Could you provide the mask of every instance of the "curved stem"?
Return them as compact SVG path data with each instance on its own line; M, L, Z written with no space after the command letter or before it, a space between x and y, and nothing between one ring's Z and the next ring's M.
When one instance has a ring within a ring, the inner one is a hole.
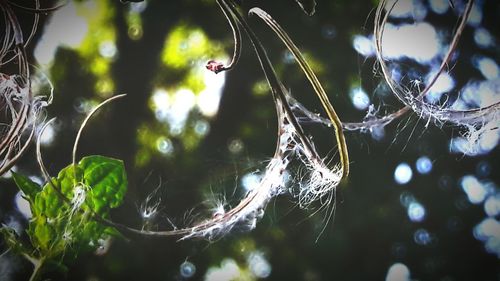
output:
M327 96L326 92L319 81L317 77L297 47L288 35L272 17L260 8L252 8L249 13L254 13L260 17L278 36L286 46L290 52L291 52L314 89L315 92L320 100L322 105L335 129L335 135L339 148L339 152L343 173L342 178L346 179L349 173L349 161L347 145L343 132L342 123L340 120Z
M25 47L30 43L34 36L38 27L40 16L38 13L35 13L34 20L33 24L32 29L28 38L25 43ZM40 4L39 0L35 0L35 5L36 9L40 8Z
M489 106L470 110L461 110L443 109L435 105L424 102L422 99L429 91L447 65L457 45L461 34L466 25L467 20L471 12L474 1L470 0L468 2L461 20L447 53L442 62L438 71L429 84L415 97L409 94L406 94L399 84L392 79L389 69L383 57L383 51L382 40L385 26L388 20L390 13L394 7L395 2L391 7L382 17L383 10L387 2L386 0L382 0L377 8L375 19L374 33L376 37L376 48L377 60L381 68L385 80L391 90L402 103L406 106L393 114L398 117L411 109L421 116L427 116L438 120L457 124L478 122L492 111L496 111L500 106L500 101Z
M41 142L41 137L46 129L55 119L56 118L52 118L42 126L36 140L36 153L37 161L41 170L42 174L49 185L55 190L57 195L65 202L69 204L70 204L71 201L63 194L59 186L56 185L53 181L44 164L40 146Z
M26 59L26 55L24 45L25 44L23 36L22 30L15 14L10 6L9 2L6 0L0 0L0 7L4 10L11 25L13 32L15 47L18 53L17 56L19 56L19 72L21 76L25 78L27 83L31 83L29 81L30 74L29 71L29 67L28 63Z
M41 260L39 263L35 264L34 269L31 276L30 277L29 281L36 281L40 279L41 277L41 272L42 274L41 268L42 270L43 264Z
M284 107L284 111L287 118L296 130L300 140L308 154L310 154L317 162L321 159L313 147L296 118L287 100L287 96L285 88L279 80L269 59L265 50L260 41L244 18L239 12L234 4L231 0L222 0L226 9L233 14L236 19L242 26L251 41L269 85L275 99L280 99L283 107Z
M281 137L285 138L284 129L284 124L293 126L299 140L304 145L303 149L312 160L322 164L323 162L307 137L292 110L288 98L292 99L278 78L264 48L244 18L239 12L233 2L226 0L218 0L219 5L230 22L236 37L240 41L237 24L241 24L246 33L250 38L269 84L271 88L278 116L278 139L274 157L266 169L266 174L260 182L260 186L251 191L236 206L220 216L213 217L185 228L161 231L151 231L129 227L109 220L96 213L90 208L94 220L106 225L128 233L155 237L182 236L181 239L210 235L212 230L220 234L225 228L230 229L237 223L244 220L265 206L274 195L279 193L280 186L275 183L276 177L280 177L289 162L286 153L280 145ZM78 142L86 123L99 107L112 100L122 96L117 96L103 102L88 114L81 126L74 143L72 159L73 165L75 165ZM67 198L63 194L57 193L62 197L68 202ZM44 166L40 156L39 162ZM236 51L240 45L238 44Z
M120 94L122 95L117 95L109 98L105 100L99 104L93 109L91 111L86 117L82 123L79 129L74 142L72 154L72 163L75 168L76 164L76 158L77 150L80 138L83 131L86 125L90 119L101 107L110 102L116 99L126 96L126 94ZM76 174L76 169L74 169L75 174L74 177L75 182L77 177Z
M216 0L217 3L221 9L229 24L231 28L233 36L233 42L234 46L232 59L227 65L223 65L215 61L211 60L207 63L206 68L216 73L231 70L237 63L240 57L241 53L241 33L238 25L232 15L226 10L221 2L223 0Z
M44 264L45 260L43 258L39 259L33 257L27 254L23 253L22 255L30 262L33 264L34 268L32 273L29 279L29 281L36 281L40 279L41 277L42 271Z
M67 4L69 2L65 2L61 4L59 4L53 7L45 8L40 8L39 3L39 1L37 1L35 8L27 7L23 6L12 1L8 0L7 2L11 5L22 10L29 12L38 14L42 14L52 12L57 10L61 8Z
M404 94L400 94L402 90L391 77L384 59L382 55L382 43L383 31L389 15L397 1L390 7L382 19L382 12L388 1L382 0L377 7L374 23L374 32L376 39L377 60L381 67L386 82L397 97L405 106L394 112L385 116L372 120L361 122L343 122L344 129L351 131L369 129L378 126L384 126L401 117L412 109L411 105ZM431 106L423 102L422 99L430 90L447 66L457 46L470 15L473 4L473 0L469 0L458 25L446 54L443 59L437 72L423 90L414 98L411 99L417 101L422 106ZM452 111L450 114L461 115L466 115L472 119L479 118L475 115L481 115L481 112L490 108L482 108L475 110Z

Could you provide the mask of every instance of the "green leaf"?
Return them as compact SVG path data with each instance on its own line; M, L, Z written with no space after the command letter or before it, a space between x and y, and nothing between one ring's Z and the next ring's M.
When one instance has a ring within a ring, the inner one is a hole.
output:
M59 187L60 187L61 191L67 198L72 199L74 194L73 193L75 185L83 181L83 171L77 164L76 168L72 165L70 165L60 171L57 178L57 182Z
M33 209L32 207L34 217L37 215L41 215L45 216L49 218L56 218L60 216L64 212L67 210L67 207L62 200L59 195L50 184L46 184L42 192L38 193L35 199ZM57 181L57 179L52 179L52 180L58 189L60 185Z
M24 175L13 172L12 173L15 182L18 187L24 194L28 200L32 203L34 202L36 194L38 193L42 190L40 186Z
M123 200L126 190L128 184L123 162L121 160L100 156L89 156L83 158L78 165L83 171L84 182L87 186L91 187L92 191L90 196L94 210L99 213L108 208L114 208L120 205Z
M103 217L109 216L109 210L121 204L127 188L127 179L123 162L116 159L99 156L84 157L77 165L70 165L61 170L56 177L51 179L51 183L47 183L42 190L38 185L36 193L32 191L35 186L29 185L32 198L31 205L33 213L33 218L30 223L27 233L38 256L55 260L63 255L67 257L76 257L80 252L94 250L98 247L100 240L110 236L118 236L115 231L92 219L91 209ZM31 182L19 175L16 183L25 185ZM70 202L63 200L56 189L60 191ZM79 198L74 198L79 190Z
M39 247L42 252L46 255L49 255L51 251L51 247L58 237L56 232L52 226L48 223L46 218L40 217L33 221L30 225L31 230L34 235L32 242L35 242L35 247Z

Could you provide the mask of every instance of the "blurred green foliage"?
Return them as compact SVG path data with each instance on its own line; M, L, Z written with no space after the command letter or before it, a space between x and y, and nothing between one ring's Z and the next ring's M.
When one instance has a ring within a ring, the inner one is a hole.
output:
M99 159L67 167L53 180L68 198L73 199L75 171L81 187L87 190L85 201L66 226L61 220L72 212L50 186L41 187L24 177L16 175L16 181L32 206L40 205L32 210L34 218L28 225L32 246L49 254L56 250L58 258L72 256L78 250L95 250L100 238L110 235L112 230L90 219L89 205L104 216L131 226L141 225L138 208L152 190L158 189L169 196L161 198L160 215L150 224L152 228L164 229L186 225L207 214L199 211L200 201L211 207L217 193L233 204L245 193L241 186L243 176L260 171L272 153L276 135L274 110L268 88L248 40L244 39L242 57L237 67L227 74L218 112L213 116L204 116L193 102L182 132L172 134L169 123L156 117L153 96L158 90L164 90L171 100L181 90L189 90L196 100L206 87L204 63L210 59L226 60L231 50L232 36L225 19L213 1L172 1L150 0L143 12L133 12L130 6L114 1L79 1L78 12L86 18L89 25L82 45L74 49L61 46L49 71L56 90L54 104L48 108L48 114L59 118L54 141L44 146L45 153L51 159L50 171L67 164L64 152L70 152L72 145L64 136L77 130L79 121L97 101L114 93L128 93L127 98L108 108L102 117L88 128L80 146L85 155L97 153L124 159L130 184L128 192L124 197L127 180L122 162L108 159L100 175L113 174L108 180L115 190L103 189L98 178L86 179L83 172L97 165ZM271 280L383 280L389 266L396 262L404 262L418 280L473 280L484 276L483 280L495 280L498 270L497 258L485 252L481 243L473 238L472 229L485 215L480 207L470 205L456 183L465 173L474 173L478 162L485 161L498 171L498 152L473 159L448 154L449 136L455 134L450 128L425 127L415 117L385 128L386 138L375 142L367 133L348 133L352 163L352 176L347 188L339 190L338 206L335 216L322 236L318 237L329 216L296 210L288 199L273 201L259 226L249 234L236 232L212 244L193 241L177 243L174 239L135 239L132 244L117 240L107 256L82 255L77 266L69 269L67 280L152 280L179 279L180 264L188 259L196 265L196 281L229 258L235 260L242 272L249 275L247 256L256 250L263 251L272 267ZM342 119L346 121L362 120L366 112L355 110L348 97L349 89L363 86L375 103L382 105L381 112L391 112L401 106L393 99L383 99L375 90L383 89L373 71L373 60L360 57L352 47L352 34L366 34L370 27L369 16L376 1L319 1L315 17L307 17L294 1L242 1L242 11L256 4L262 7L281 23L295 40L322 81ZM314 100L310 87L295 63L288 61L286 53L271 32L255 19L248 20L265 45L278 73L294 96L310 109L317 111L320 107ZM411 165L423 154L434 160L434 170L428 175L416 175L408 185L401 186L394 184L393 171L398 163L405 162ZM411 193L426 207L428 217L421 223L411 223L400 201L404 193ZM33 249L13 232L4 228L5 240L18 252L32 253ZM413 234L423 227L439 238L429 245L417 245ZM327 153L331 148L331 131L314 135L314 141ZM30 156L19 164L22 174L39 174L39 169ZM116 48L116 55L108 57L102 55L99 47L109 43ZM199 119L210 125L206 134L196 134L195 127ZM170 154L161 153L159 143L169 140L174 150ZM452 26L456 21L456 14L449 12L443 20ZM73 242L64 240L62 236L68 228L72 231ZM459 73L456 80L463 84L470 73ZM335 36L322 36L325 26L335 31ZM466 47L474 39L467 33L461 44ZM306 130L317 133L317 127L307 125ZM123 202L123 207L110 210Z

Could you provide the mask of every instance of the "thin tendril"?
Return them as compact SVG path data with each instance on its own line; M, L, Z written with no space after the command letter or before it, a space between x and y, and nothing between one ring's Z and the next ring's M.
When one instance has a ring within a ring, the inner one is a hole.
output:
M217 3L221 9L229 24L231 28L233 35L234 46L233 55L231 61L227 65L211 60L207 63L206 68L216 73L230 70L236 65L239 60L241 53L241 32L238 25L235 20L223 6L220 0L216 0Z
M477 119L482 118L488 114L493 110L497 110L500 105L500 101L488 106L470 110L462 110L442 109L434 105L423 102L422 98L430 89L437 80L439 76L446 66L452 54L458 43L458 40L465 26L473 5L474 0L469 0L464 12L463 17L448 51L442 63L438 72L431 81L420 94L415 97L404 93L400 86L392 79L382 54L382 39L386 23L395 3L391 7L386 14L382 18L382 11L387 1L382 0L379 5L376 11L374 33L376 36L376 47L377 59L381 68L384 77L388 85L399 100L405 104L405 107L396 112L396 115L402 114L411 109L420 115L428 115L440 121L448 121L456 124L467 123L475 123Z
M82 123L79 129L74 142L72 153L72 163L75 168L76 166L76 157L78 145L83 130L90 119L101 107L110 102L116 99L126 96L126 94L120 94L122 95L117 95L109 98L105 100L96 106L86 117ZM75 182L77 177L76 174L76 168L74 171L75 174L74 177Z
M36 155L38 164L42 172L42 174L47 182L56 192L56 193L59 197L61 199L66 203L70 204L70 199L65 196L62 192L59 186L56 185L52 180L45 165L44 166L43 158L41 150L41 137L46 129L56 118L52 118L43 125L37 137L36 144Z
M385 79L395 94L405 105L397 111L382 117L373 120L369 120L362 122L344 122L343 125L344 129L351 131L367 129L378 126L383 126L387 125L411 110L412 106L408 102L404 95L399 94L400 88L397 87L395 82L389 75L385 61L382 56L382 40L383 30L389 15L397 1L388 9L384 18L382 18L382 12L387 2L388 1L382 0L377 7L374 24L374 33L376 36L376 40L377 60L381 66ZM428 93L448 64L457 46L471 12L473 0L469 0L463 14L462 14L460 22L454 35L447 52L443 59L437 72L426 86L414 99L420 101ZM491 106L475 110L453 111L455 114L464 115L464 118L470 113L471 119L478 118L472 114L477 114L484 110L489 110ZM327 120L317 120L324 124L328 124Z
M61 8L67 4L68 3L67 1L61 4L59 4L53 7L45 8L40 8L39 5L39 1L37 1L37 4L35 8L27 7L23 6L12 1L7 1L9 4L15 7L25 11L38 14L47 13L53 12Z
M302 143L309 154L313 156L316 160L320 161L320 157L317 154L294 115L293 112L288 103L284 87L279 80L269 59L265 50L260 41L255 34L242 15L238 11L234 4L229 0L223 0L223 3L228 10L233 14L241 25L253 44L254 48L272 92L275 99L280 99L287 118L297 131L297 133Z
M313 87L315 92L320 100L322 105L335 129L336 140L339 146L339 152L343 173L342 178L346 179L349 173L349 162L347 146L343 132L342 123L329 100L327 95L317 77L297 47L288 35L272 17L260 8L254 8L249 11L250 14L254 13L260 17L278 36L290 51Z

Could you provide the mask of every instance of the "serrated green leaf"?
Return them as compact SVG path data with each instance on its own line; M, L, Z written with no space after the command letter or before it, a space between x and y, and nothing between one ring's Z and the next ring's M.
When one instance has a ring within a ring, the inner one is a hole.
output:
M107 208L105 207L113 208L119 206L123 200L127 186L127 179L123 163L121 160L100 156L89 156L83 158L78 165L83 171L84 184L91 187L92 191L90 196L94 210L99 213Z
M32 208L33 216L27 232L37 255L49 259L54 259L63 255L67 257L71 256L76 257L81 251L95 250L98 246L98 241L118 232L92 219L90 209L105 217L109 216L109 210L121 204L127 187L127 180L123 162L120 160L99 156L84 157L77 165L70 165L61 170L56 178L54 178L33 196ZM76 190L83 191L81 199L85 200L83 204L75 204ZM71 201L70 205L62 198L56 189L60 190L64 197Z
M42 192L38 193L35 199L33 211L34 211L34 216L41 214L46 217L53 218L59 217L67 208L57 192L55 191L53 187L48 184L44 188ZM59 185L56 181L54 184L59 188Z
M24 175L13 172L12 171L12 175L15 182L18 187L24 194L28 200L32 203L34 202L36 195L37 194L42 190L40 186Z

